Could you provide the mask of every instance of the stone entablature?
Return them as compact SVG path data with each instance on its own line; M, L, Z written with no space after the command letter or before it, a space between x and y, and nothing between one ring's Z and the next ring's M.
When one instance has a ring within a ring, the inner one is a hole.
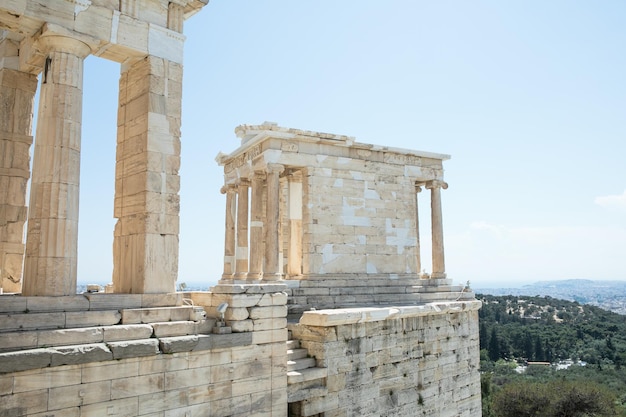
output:
M162 58L182 64L184 36L182 34L184 20L201 10L209 0L178 0L172 1L150 0L123 0L119 1L99 0L10 0L4 2L0 8L0 30L7 30L20 45L19 67L21 71L38 74L44 65L46 54L38 47L38 37L51 33L79 40L89 46L93 54L122 64L133 58L142 58L148 55Z

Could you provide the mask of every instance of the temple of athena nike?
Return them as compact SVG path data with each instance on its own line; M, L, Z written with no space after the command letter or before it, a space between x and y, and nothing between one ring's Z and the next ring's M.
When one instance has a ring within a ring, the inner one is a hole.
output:
M209 291L176 291L178 256L180 135L183 73L183 22L206 7L208 0L3 0L0 4L0 415L16 417L142 416L159 417L182 416L477 416L481 415L478 322L480 304L466 285L454 285L445 272L442 191L446 189L442 166L448 155L358 143L353 137L281 127L274 123L238 126L234 131L241 145L231 153L216 156L224 171L225 236L223 274ZM120 63L114 214L115 219L112 284L77 294L77 249L79 209L83 60L90 55ZM420 219L429 219L426 235L420 232ZM429 254L419 248L425 238L431 241ZM201 132L181 140L202 140ZM39 107L34 109L34 96L39 92ZM221 190L197 190L217 195Z

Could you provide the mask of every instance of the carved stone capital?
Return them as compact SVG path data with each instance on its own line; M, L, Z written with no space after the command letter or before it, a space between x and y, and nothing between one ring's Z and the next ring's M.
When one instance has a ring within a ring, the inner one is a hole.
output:
M241 186L250 187L251 183L249 179L245 178L241 178L237 181L236 186Z
M265 171L254 171L251 176L251 181L263 181L266 179L266 175Z
M236 190L236 185L234 184L227 184L222 187L221 186L220 192L221 194L234 193L238 190Z
M91 48L85 43L77 39L61 35L44 33L38 40L38 47L42 52L47 53L52 51L68 53L79 57L84 58L91 53Z
M432 189L439 188L446 189L448 188L448 184L446 182L439 180L433 180L426 183L425 186L428 189Z
M285 166L281 164L269 163L266 169L268 173L275 173L280 174L285 171Z

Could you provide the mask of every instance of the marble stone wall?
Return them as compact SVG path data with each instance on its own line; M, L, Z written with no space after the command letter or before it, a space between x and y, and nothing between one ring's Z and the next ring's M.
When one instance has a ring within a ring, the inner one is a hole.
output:
M294 335L317 361L317 365L328 369L326 388L322 395L310 397L290 406L290 416L310 416L322 413L326 417L351 416L456 416L471 417L481 415L481 396L479 371L478 312L480 301L437 303L411 307L324 310L304 313L299 325L290 328Z

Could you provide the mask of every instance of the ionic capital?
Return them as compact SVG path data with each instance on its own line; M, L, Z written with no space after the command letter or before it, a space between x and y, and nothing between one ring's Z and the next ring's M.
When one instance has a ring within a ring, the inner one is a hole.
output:
M237 186L241 186L250 187L251 182L250 181L249 179L245 178L240 178L236 183L235 185Z
M285 171L285 166L281 164L269 163L267 166L266 171L271 174L275 173L280 174Z
M446 182L439 180L433 180L426 183L425 186L428 189L434 189L439 188L446 189L448 188L448 184Z
M232 184L227 184L222 187L221 186L220 192L221 194L234 193L238 190L236 190L236 185L231 183Z
M263 181L266 179L266 175L265 171L254 171L250 179L253 181Z

